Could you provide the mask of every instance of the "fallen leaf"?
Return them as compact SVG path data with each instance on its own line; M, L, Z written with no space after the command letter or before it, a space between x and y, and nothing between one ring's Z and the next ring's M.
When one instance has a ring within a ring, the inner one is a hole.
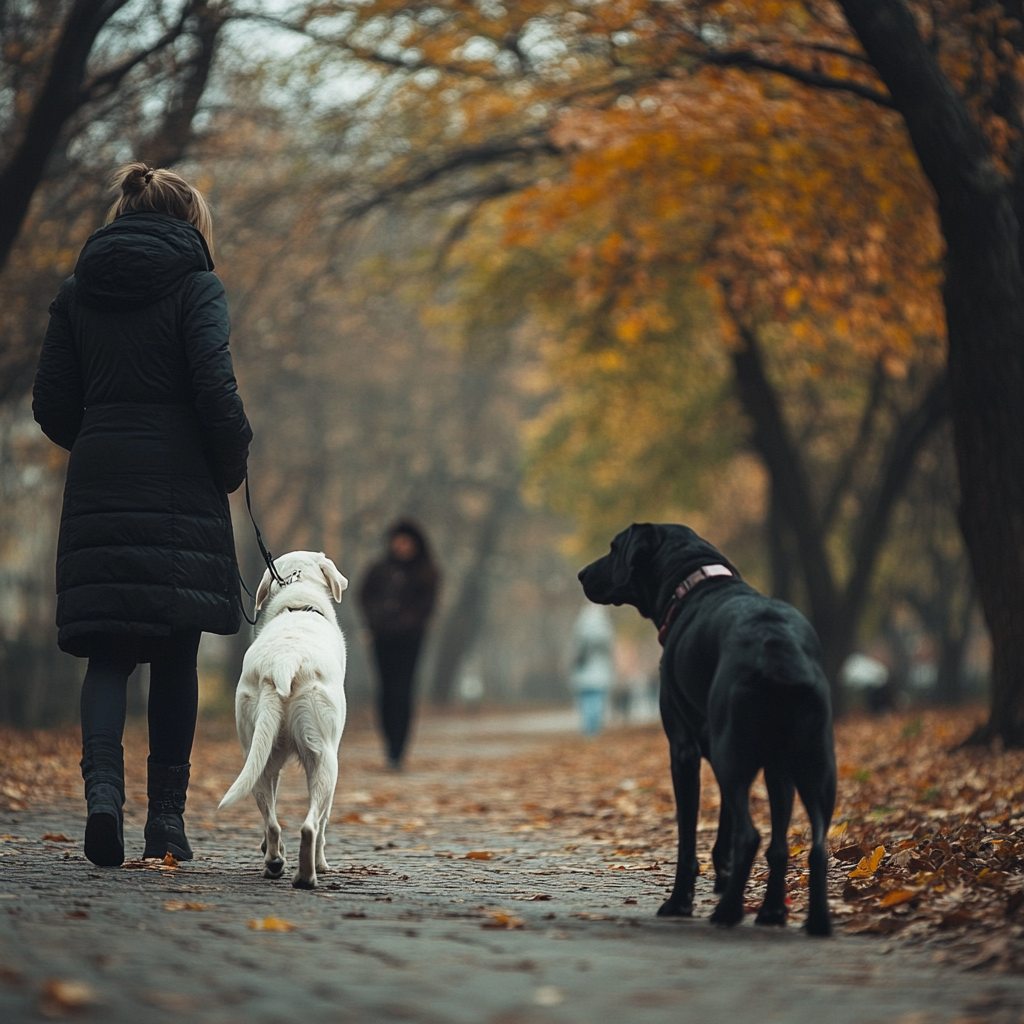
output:
M862 858L855 869L847 874L849 878L864 878L871 877L876 872L885 853L885 848L882 846L877 846L870 856L866 856Z
M832 854L835 860L842 862L857 862L863 857L863 851L860 844L853 844L837 850Z
M975 915L969 910L965 908L960 908L944 915L939 922L939 927L943 929L951 928L969 925L975 922Z
M165 852L162 862L163 866L169 869L176 869L179 864L178 860L169 852Z
M483 922L482 927L493 929L506 929L513 930L523 928L524 924L523 920L513 915L503 911L490 911L488 914L490 920Z
M552 1006L556 1006L562 1003L564 999L563 993L557 987L549 985L545 985L537 988L534 993L533 1001L535 1005L548 1007Z
M86 911L78 909L67 912L66 917L73 919L88 919L90 915Z
M61 833L53 833L49 832L42 835L42 840L45 841L68 843L74 842L74 840L70 839Z
M75 1011L100 1002L99 995L93 987L84 981L69 979L49 979L44 984L39 1010L46 1017L59 1017L68 1012Z
M900 905L909 902L919 894L919 890L905 889L897 889L891 890L884 895L879 902L879 907L888 907Z
M895 917L889 916L880 918L867 915L863 915L853 919L844 926L844 930L852 934L890 934L903 928L906 922Z
M1001 886L1005 882L1006 874L1000 871L984 868L977 875L977 881L984 885L995 887Z
M269 916L260 921L256 920L249 920L248 927L253 930L281 932L289 932L295 930L297 926L293 923L289 921Z
M208 904L178 900L168 900L163 905L163 910L172 912L183 911L202 911L208 909Z
M471 851L465 854L464 859L484 861L488 861L493 859L493 854L489 851L481 850L479 851Z

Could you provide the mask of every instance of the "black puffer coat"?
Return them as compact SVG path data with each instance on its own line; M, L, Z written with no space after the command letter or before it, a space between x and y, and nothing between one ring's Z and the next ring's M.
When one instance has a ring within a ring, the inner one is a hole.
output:
M431 556L425 535L412 519L400 519L388 529L388 541L401 532L417 541L419 550L411 560L401 561L389 550L385 557L370 566L358 596L368 629L377 637L394 638L421 636L434 609L441 581L440 573Z
M162 214L142 212L123 215L88 238L75 270L52 304L34 389L33 413L47 436L70 452L57 556L57 622L61 649L82 657L109 651L111 639L148 661L145 639L184 630L235 634L241 621L237 571L227 495L244 480L251 431L237 389L228 347L229 325L224 291L201 234L187 222Z

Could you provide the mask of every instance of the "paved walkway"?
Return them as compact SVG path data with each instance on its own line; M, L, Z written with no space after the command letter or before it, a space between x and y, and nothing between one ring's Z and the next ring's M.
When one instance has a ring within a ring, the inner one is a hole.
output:
M971 1024L1024 1021L1024 979L960 972L879 938L808 939L797 929L764 931L749 924L723 932L702 919L663 922L653 916L671 881L668 847L611 870L612 850L555 821L541 827L490 820L466 799L487 799L509 758L525 752L542 755L579 742L544 718L438 723L421 728L411 771L397 777L380 771L375 739L356 732L343 743L342 776L327 853L333 868L313 893L261 878L257 811L247 803L215 817L213 810L226 778L196 783L190 795L189 823L198 859L176 868L141 866L99 870L81 857L82 805L67 797L0 816L0 1021L11 1024L53 1016L108 1022L391 1022L517 1024L548 1022L771 1022L829 1024ZM301 778L293 770L285 779L282 812L293 852L304 807ZM141 852L142 800L136 783L129 798L128 850ZM698 895L704 916L714 906L709 883L702 878ZM433 807L422 817L408 817L409 806Z

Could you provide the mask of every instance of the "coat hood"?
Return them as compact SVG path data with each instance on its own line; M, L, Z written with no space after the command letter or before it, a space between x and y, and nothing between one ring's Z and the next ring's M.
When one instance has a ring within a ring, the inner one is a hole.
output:
M186 275L213 269L213 262L203 236L196 228L184 221L166 214L145 211L125 214L93 233L84 246L74 272L76 300L91 308L107 310L124 310L141 308L157 301L174 291Z
M403 517L392 523L385 536L388 543L398 534L405 534L413 538L419 544L419 553L408 562L398 564L410 564L422 561L433 563L431 548L424 529L418 522L410 517ZM398 563L399 561L389 551L388 560Z

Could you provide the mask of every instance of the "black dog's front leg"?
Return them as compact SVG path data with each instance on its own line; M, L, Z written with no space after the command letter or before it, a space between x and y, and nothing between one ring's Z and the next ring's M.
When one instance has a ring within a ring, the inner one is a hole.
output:
M696 853L696 832L699 808L701 755L699 744L687 738L670 740L671 770L677 810L678 842L676 875L672 894L658 911L658 916L692 916L696 876L700 873Z

